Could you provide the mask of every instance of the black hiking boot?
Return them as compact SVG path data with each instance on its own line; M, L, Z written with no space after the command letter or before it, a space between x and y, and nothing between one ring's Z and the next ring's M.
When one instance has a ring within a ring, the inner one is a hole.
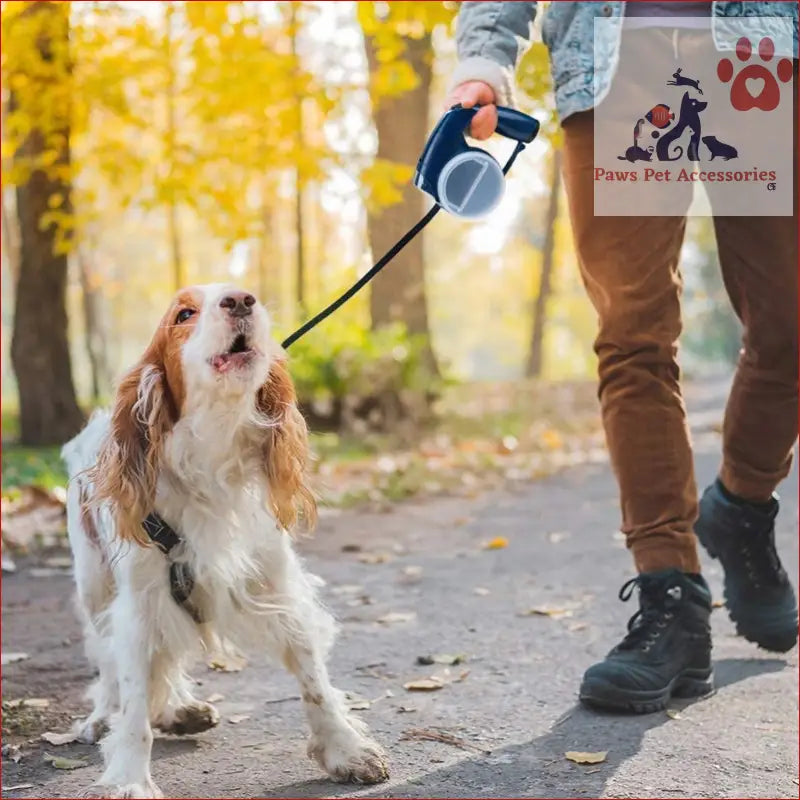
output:
M719 558L724 570L724 596L729 615L739 635L769 651L786 652L796 644L798 636L798 611L795 593L778 556L775 545L775 520L780 506L775 495L768 504L755 505L735 497L718 480L706 489L700 502L700 513L695 529L698 538L712 558Z
M632 596L634 585L639 587L640 610L629 619L627 636L602 661L590 667L585 673L580 689L580 700L587 705L615 710L645 713L663 709L671 696L687 697L703 695L713 691L710 630L711 594L701 575L689 575L676 569L644 573L626 582L618 595L625 602Z

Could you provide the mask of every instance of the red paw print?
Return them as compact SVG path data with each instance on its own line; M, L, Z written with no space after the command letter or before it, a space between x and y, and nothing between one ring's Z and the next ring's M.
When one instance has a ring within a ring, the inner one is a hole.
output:
M780 88L773 74L764 64L754 63L743 67L736 76L730 89L730 100L734 109L741 111L757 108L766 111L773 111L780 103ZM724 58L718 63L717 73L721 82L728 83L734 75L734 66L730 59ZM792 62L787 58L783 58L777 63L776 70L778 79L785 84L792 79ZM752 44L746 36L738 40L736 47L736 55L741 62L748 62L752 53ZM770 38L766 37L759 42L758 54L762 62L770 62L774 55L774 44ZM748 80L763 81L759 94L754 97L747 85Z

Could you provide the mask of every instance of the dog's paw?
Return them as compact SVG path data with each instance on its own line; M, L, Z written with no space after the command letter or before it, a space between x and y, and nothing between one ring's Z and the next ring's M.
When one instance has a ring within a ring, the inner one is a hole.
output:
M93 798L98 800L102 798L162 798L165 796L151 779L139 783L117 784L102 783L93 785L83 796L85 798Z
M382 782L388 779L389 775L384 752L378 744L350 728L334 731L325 736L313 735L309 741L308 753L334 781L373 784Z
M219 723L219 714L216 708L208 703L198 701L190 705L184 706L163 715L154 724L164 733L179 735L196 734L214 727Z
M85 720L76 723L73 729L75 741L86 744L96 744L107 730L108 727L105 719L101 718L93 719L90 717Z

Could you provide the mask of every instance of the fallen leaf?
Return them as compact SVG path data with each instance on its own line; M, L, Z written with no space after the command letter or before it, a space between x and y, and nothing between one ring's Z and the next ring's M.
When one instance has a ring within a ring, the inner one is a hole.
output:
M220 654L211 658L208 663L209 668L216 671L230 673L241 671L246 664L246 660L232 655L224 655Z
M45 732L41 734L41 739L55 746L59 746L71 743L77 741L77 734L73 732L60 733L50 732Z
M224 699L224 695L218 693L214 693L205 700L209 703L214 703L222 701Z
M2 755L4 758L8 758L16 764L22 759L22 754L18 745L2 745Z
M402 705L397 707L397 713L414 713L418 710L413 707L403 706Z
M434 664L455 665L462 663L466 660L466 656L462 654L434 654L432 655L418 656L416 663L420 665L430 665Z
M565 609L541 607L534 607L519 613L518 616L545 616L553 618L571 617L573 612L571 610Z
M404 684L404 688L409 691L433 691L441 689L446 684L439 678L432 677L414 680Z
M415 620L417 615L413 612L390 612L377 619L377 622L383 624L389 624L409 622Z
M43 758L44 761L51 764L54 768L62 770L72 770L88 766L88 762L81 759L72 759L59 756L54 756L48 753L44 753Z
M0 665L4 666L8 664L14 663L30 659L29 654L22 652L15 652L5 653L4 651L0 657Z
M2 791L5 792L16 790L20 790L33 788L35 784L28 783L24 784L19 784L8 786L2 786Z
M46 698L27 698L22 701L22 705L25 707L37 709L44 709L50 707L50 700Z
M348 710L369 710L373 702L368 699L357 694L349 692L345 692L345 700Z
M564 754L566 759L579 764L597 764L605 761L609 751L592 752L568 751Z
M358 561L365 564L375 564L386 563L392 560L393 556L388 553L364 553L358 556Z
M542 435L542 440L546 447L552 450L560 449L562 445L562 437L556 430L545 430Z
M674 719L682 719L682 716L677 709L666 709L666 714L669 718Z
M252 716L248 714L236 714L228 718L228 722L235 725L247 720Z
M475 594L481 596L487 596L491 594L490 590L484 587L477 587L473 590Z
M486 750L462 738L443 731L428 729L410 729L402 733L402 739L435 741L451 745L462 749L480 752L484 754L489 755L491 751Z
M492 539L484 544L483 548L487 550L493 550L502 549L507 547L509 542L507 538L499 536Z

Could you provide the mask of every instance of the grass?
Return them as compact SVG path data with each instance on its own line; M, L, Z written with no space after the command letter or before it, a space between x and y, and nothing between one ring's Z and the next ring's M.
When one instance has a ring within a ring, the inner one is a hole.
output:
M36 485L48 489L66 485L67 479L66 471L60 456L60 446L31 448L5 443L2 449L2 489L4 494L22 485Z

